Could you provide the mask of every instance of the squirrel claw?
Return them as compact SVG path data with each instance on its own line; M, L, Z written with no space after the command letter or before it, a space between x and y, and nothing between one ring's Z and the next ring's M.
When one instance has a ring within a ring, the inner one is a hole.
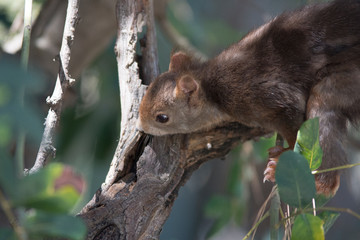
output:
M270 182L275 182L275 168L276 170L277 159L273 158L270 158L268 162L267 166L264 172L264 178L263 182L269 181Z
M268 181L270 181L267 175L266 174L263 180L263 184L264 183Z
M268 150L269 156L268 161L264 174L265 175L263 180L264 184L266 181L272 182L275 182L275 175L276 167L278 160L278 159L282 152L289 150L280 146L276 146L274 147L273 147Z

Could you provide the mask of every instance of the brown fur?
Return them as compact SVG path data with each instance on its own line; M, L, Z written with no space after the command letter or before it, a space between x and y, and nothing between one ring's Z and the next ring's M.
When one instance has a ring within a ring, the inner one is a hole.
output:
M169 71L159 76L151 85L141 104L139 127L149 134L159 135L191 132L212 127L225 121L237 121L249 126L258 126L278 132L285 138L292 148L295 143L297 130L304 121L309 118L320 117L320 143L324 151L322 168L334 167L346 163L346 157L343 149L347 121L356 122L360 116L360 2L353 0L340 0L330 3L307 6L300 10L282 14L258 29L251 32L239 42L231 46L216 57L204 63L199 62L180 52L172 55ZM339 185L338 171L316 175L318 191L329 195L335 193ZM161 123L156 120L158 114L166 114L169 118L169 122Z

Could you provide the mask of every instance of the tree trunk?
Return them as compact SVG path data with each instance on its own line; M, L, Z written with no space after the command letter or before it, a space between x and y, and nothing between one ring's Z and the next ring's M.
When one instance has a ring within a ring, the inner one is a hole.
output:
M184 135L176 135L160 137L151 137L136 131L136 120L138 116L138 107L145 90L140 78L140 73L147 82L153 79L158 73L157 57L152 0L118 0L116 12L118 27L118 32L115 50L117 56L121 102L122 117L120 139L106 179L91 201L83 208L79 215L84 219L88 226L88 234L87 239L158 239L163 225L168 217L179 190L195 170L203 163L211 159L225 156L238 142L258 137L267 134L263 129L249 128L237 123L231 123L207 131ZM146 23L146 38L141 40L142 62L137 62L135 49L138 38L138 33L142 31Z

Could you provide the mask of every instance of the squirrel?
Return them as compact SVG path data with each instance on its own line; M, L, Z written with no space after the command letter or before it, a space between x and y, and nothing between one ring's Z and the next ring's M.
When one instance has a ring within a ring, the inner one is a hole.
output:
M186 133L212 128L225 122L238 122L250 127L258 127L277 132L287 141L289 148L281 148L275 147L269 150L269 160L265 173L264 180L275 181L276 162L281 153L294 147L299 128L306 119L319 117L319 141L324 153L321 169L326 169L346 164L344 145L348 122L355 125L360 118L360 1L352 0L336 0L332 2L305 6L299 10L284 13L249 33L240 41L232 45L212 59L205 61L195 59L183 52L172 54L168 71L160 75L150 85L140 105L138 125L138 129L152 135L160 135ZM329 196L335 195L340 183L339 170L315 175L317 193Z

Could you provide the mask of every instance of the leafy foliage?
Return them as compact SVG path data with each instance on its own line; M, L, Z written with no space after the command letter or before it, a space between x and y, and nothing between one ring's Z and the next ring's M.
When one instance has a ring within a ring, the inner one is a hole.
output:
M340 215L340 213L331 211L322 211L318 216L322 219L324 223L323 228L324 226L324 233L326 233L332 226Z
M26 72L15 59L4 56L0 59L0 70L2 74L0 85L0 198L1 207L13 229L5 228L0 228L0 239L19 239L19 231L24 233L30 239L37 239L45 237L60 237L70 239L83 239L86 232L86 228L82 220L69 214L80 198L85 186L83 179L75 174L69 167L59 164L51 164L37 173L27 176L19 176L20 169L15 169L14 160L9 153L15 137L20 129L26 132L27 138L36 142L40 140L43 129L39 112L34 105L34 95L43 89L40 75L31 69ZM26 89L24 100L20 99L23 89Z
M27 229L30 236L34 238L46 236L51 237L61 237L71 239L84 239L86 228L84 224L80 218L76 218L72 216L64 214L53 214L40 211L36 211L34 214L29 214L26 219L24 225L25 229Z
M238 180L242 178L242 171L243 166L240 161L233 161L228 181L226 194L213 196L207 203L205 207L205 212L206 216L214 220L214 222L207 234L207 238L214 236L217 233L226 225L230 223L233 219L239 225L241 222L245 207L244 204L244 196L243 191L244 185L242 181ZM232 153L235 154L240 154L239 148Z
M22 69L19 62L11 58L3 57L0 60L0 71L2 74L0 84L0 149L4 149L7 148L13 137L19 129L26 129L28 137L32 139L39 139L41 135L40 134L42 130L41 122L39 119L39 113L34 105L29 104L34 101L29 101L29 96L26 96L24 105L21 103L19 97L21 89L26 88L28 95L42 89L40 83L41 76L36 71L30 71L27 73Z
M319 240L323 240L325 239L324 235L323 222L319 217L311 215L312 214L301 214L296 217L294 223L292 230L292 235L291 240L301 240L306 239Z
M280 156L276 171L276 180L279 193L282 201L297 209L291 218L295 217L292 229L291 240L306 239L320 240L325 239L325 234L331 227L339 216L339 212L327 211L323 211L316 216L306 213L314 211L312 201L316 202L316 206L320 209L329 199L321 195L316 195L314 176L310 172L320 167L323 153L319 143L319 120L317 118L308 120L303 124L298 133L294 151L289 151L284 153Z
M319 118L309 119L301 126L297 136L297 140L294 148L294 152L300 153L302 155L308 160L309 164L311 170L314 170L320 167L322 159L323 152L320 146L319 137L319 121Z
M270 239L279 239L280 234L279 231L282 223L286 229L292 226L291 235L286 239L298 240L296 239L319 240L325 239L325 234L331 227L339 216L339 212L333 211L321 211L321 207L330 199L324 196L316 194L315 181L312 171L317 169L321 164L322 157L323 153L319 143L319 121L316 117L305 122L300 129L297 136L297 140L294 151L286 151L280 156L276 167L276 171L275 175L277 186L276 190L272 194L271 204L269 212L259 217L259 220L245 237L246 240L256 229L258 225L263 221L265 217L270 216ZM206 210L208 217L217 218L208 236L212 236L234 217L233 199L225 196L216 196L209 201ZM236 185L236 181L233 176L239 178L239 174L233 172L241 170L233 167L230 176L229 192L235 194L231 191ZM280 201L289 206L286 215L284 215L280 206ZM320 212L316 216L312 215L313 211ZM317 209L313 209L313 203L315 203ZM263 143L259 145L270 147ZM255 150L262 152L261 148ZM280 214L283 219L278 219ZM240 167L242 163L237 163ZM287 227L284 222L288 223Z
M85 186L84 181L69 168L58 163L51 164L38 172L31 175L20 178L16 176L14 167L12 163L12 159L4 154L2 154L0 164L0 188L6 198L1 198L1 207L7 204L11 206L13 210L24 213L19 215L19 219L14 223L24 230L29 239L37 239L40 237L61 237L71 239L83 239L86 232L85 224L80 219L68 214L78 201ZM10 229L0 229L0 236L8 236L3 239L14 239L15 233ZM10 210L7 217L12 214Z
M322 151L319 142L319 120L316 118L307 121L303 124L298 132L297 139L294 150L285 152L280 157L277 165L275 177L281 200L292 207L298 208L299 212L305 211L307 209L311 208L313 199L315 199L316 192L314 176L311 174L311 170L315 170L321 165ZM291 239L308 239L319 240L324 239L324 231L323 227L324 221L319 217L308 214L300 214L295 217L294 226L293 224Z
M309 166L305 158L301 155L297 153L291 151L287 151L281 155L278 163L275 176L279 191L280 197L283 201L291 206L300 208L305 206L310 203L315 196L316 189L315 188L315 182L314 177L311 173Z
M214 222L207 234L208 238L213 236L219 232L224 226L232 222L236 223L237 225L241 225L242 222L247 209L245 204L247 196L246 192L248 190L246 185L248 180L250 181L251 175L256 173L251 171L250 162L245 161L246 157L241 147L239 147L231 151L235 161L232 162L227 183L226 193L222 195L217 195L210 198L205 207L205 215L209 218L214 219ZM267 149L273 145L275 141L275 136L268 138L263 138L259 141L249 146L253 147L255 150L254 155L250 157L261 161L266 155Z

